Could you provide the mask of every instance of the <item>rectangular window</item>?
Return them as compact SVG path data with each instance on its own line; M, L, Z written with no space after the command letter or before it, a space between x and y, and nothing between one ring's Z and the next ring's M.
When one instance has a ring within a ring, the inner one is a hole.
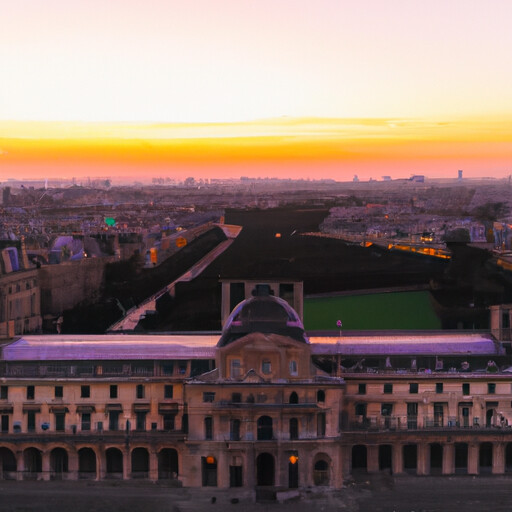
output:
M55 386L54 391L54 397L57 398L63 398L63 386Z
M443 383L436 383L436 393L443 393Z
M215 392L203 392L203 402L214 402L215 398Z
M178 368L178 371L180 375L185 375L187 370L187 365L185 364L180 364Z
M385 383L384 385L383 392L386 394L392 394L393 390L393 384L391 383Z
M173 398L173 385L165 385L164 388L164 398Z
M166 431L173 431L175 428L175 416L176 415L167 413L163 415L163 429Z
M289 363L289 367L290 375L293 376L297 376L298 374L298 368L297 363L295 360L291 360Z
M205 417L204 421L205 433L205 439L208 440L212 440L213 438L213 418L211 417Z
M262 361L262 373L266 375L267 375L271 373L271 361L266 359Z
M241 376L241 363L240 359L233 359L230 361L230 365L231 377L233 378L237 378Z
M462 386L462 391L463 395L469 395L470 393L470 384L468 383L463 383Z
M418 392L419 387L418 383L410 383L410 386L409 393L413 394L417 394Z
M88 385L82 385L81 388L81 398L90 398L90 386Z
M110 411L109 414L109 430L113 431L117 431L119 428L119 418L120 412L118 411Z
M91 428L91 414L89 413L82 413L81 418L81 430L84 431L89 431Z
M384 416L391 416L392 414L393 405L388 403L385 403L381 404L381 415Z
M319 413L317 416L317 437L324 437L326 433L326 414L324 413Z
M3 385L1 386L0 387L0 399L7 400L8 398L8 386L4 385Z
M35 387L32 385L28 386L27 385L27 389L26 396L27 400L33 400L35 397Z
M488 383L487 388L488 386L488 394L495 394L496 390L496 384L494 383Z
M232 419L230 423L230 440L233 441L239 441L240 439L240 429L241 423L239 419Z
M1 432L4 433L8 433L9 431L9 416L7 415L2 415L1 418Z
M35 431L36 419L36 415L35 411L28 411L27 414L27 429L30 433L31 432Z
M232 400L231 398L232 403L239 403L242 401L242 397L241 393L232 393Z
M144 397L144 385L140 385L142 384L136 386L136 398L139 399L143 399Z
M230 478L230 487L242 487L243 485L243 477L242 466L235 466L231 465L229 466Z
M138 411L134 414L136 414L136 430L141 431L145 431L146 429L146 415L147 413L142 411Z
M118 396L118 386L116 385L110 385L110 398L113 399L117 398Z
M58 431L65 431L65 413L55 413L55 430Z
M366 385L365 383L361 383L359 384L358 385L358 394L362 395L366 394Z
M163 375L173 375L174 369L174 364L171 362L167 362L162 364L162 369Z

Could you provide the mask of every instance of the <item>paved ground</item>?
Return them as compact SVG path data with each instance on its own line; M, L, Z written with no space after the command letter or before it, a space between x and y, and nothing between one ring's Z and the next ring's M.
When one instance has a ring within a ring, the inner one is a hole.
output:
M309 491L285 503L253 503L251 493L224 491L213 489L188 490L144 482L24 482L0 481L0 512L6 512L171 512L230 512L331 512L456 512L464 510L475 512L509 512L512 508L512 478L459 476L455 477L394 477L379 475L350 485L342 490L330 493Z

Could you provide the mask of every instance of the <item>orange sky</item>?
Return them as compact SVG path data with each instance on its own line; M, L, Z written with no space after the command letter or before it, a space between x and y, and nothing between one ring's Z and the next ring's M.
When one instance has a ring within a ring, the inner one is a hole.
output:
M377 178L390 174L393 178L408 177L414 173L423 173L431 177L456 176L457 170L463 169L466 177L489 176L502 177L512 173L512 123L510 119L461 119L454 121L395 119L282 119L240 123L151 124L147 123L62 123L0 122L0 179L19 178L92 177L96 176L153 178L162 176L181 179L187 176L206 177L272 176L281 177L351 179L355 173L362 179Z

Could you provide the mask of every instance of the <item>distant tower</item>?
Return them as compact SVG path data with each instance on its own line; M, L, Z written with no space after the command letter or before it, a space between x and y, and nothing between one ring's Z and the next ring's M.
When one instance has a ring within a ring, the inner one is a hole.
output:
M463 178L463 170L458 170L458 179L460 182Z
M358 175L354 175L353 182L359 182L359 180Z

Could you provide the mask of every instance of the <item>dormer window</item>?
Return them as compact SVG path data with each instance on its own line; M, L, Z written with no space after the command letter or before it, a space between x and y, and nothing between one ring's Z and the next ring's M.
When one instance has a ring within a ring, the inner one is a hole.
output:
M293 360L292 359L289 363L289 371L291 376L297 376L298 374L298 370L297 361Z
M271 361L267 359L264 359L262 362L262 373L266 375L270 374L271 372Z

